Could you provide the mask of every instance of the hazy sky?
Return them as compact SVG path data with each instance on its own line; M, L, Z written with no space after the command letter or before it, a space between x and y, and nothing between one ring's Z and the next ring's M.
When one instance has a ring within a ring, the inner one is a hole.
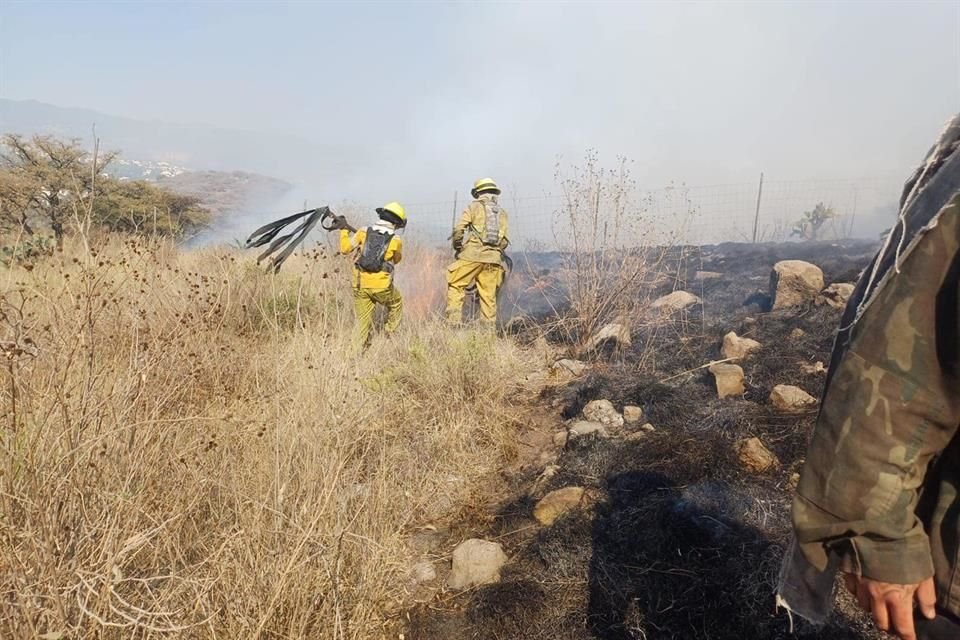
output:
M784 179L904 175L929 146L945 120L960 108L960 2L716 3L277 3L13 2L0 3L0 96L91 108L117 115L286 133L351 149L341 161L374 190L406 184L416 192L446 191L485 174L530 189L551 183L557 156L574 161L590 146L609 158L622 153L635 161L635 177L646 186L679 179L695 185L754 180L760 171Z

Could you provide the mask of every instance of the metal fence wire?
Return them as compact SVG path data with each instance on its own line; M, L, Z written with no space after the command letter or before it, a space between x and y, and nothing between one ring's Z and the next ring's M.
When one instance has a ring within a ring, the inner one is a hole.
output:
M829 241L851 238L876 238L893 224L903 180L890 177L874 177L855 180L813 180L799 181L763 179L750 183L691 186L680 184L650 190L636 189L631 192L628 211L649 222L649 229L634 241L638 244L651 244L667 238L694 245L730 242L778 242L809 239L796 230L798 223L820 203L834 214L819 228L815 239ZM514 247L560 250L558 238L565 233L569 212L567 199L559 193L528 194L505 188L500 200L510 213L510 235ZM405 203L411 223L405 233L409 239L419 244L443 244L449 236L454 221L469 200L468 196L452 194L445 199Z

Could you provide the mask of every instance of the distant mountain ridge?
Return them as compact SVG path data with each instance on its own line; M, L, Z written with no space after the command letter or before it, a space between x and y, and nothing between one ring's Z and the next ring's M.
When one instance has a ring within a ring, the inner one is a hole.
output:
M94 124L103 148L120 151L123 158L157 163L163 162L193 170L248 171L295 181L316 173L330 175L330 167L325 167L324 158L337 157L317 145L297 137L221 128L207 125L175 124L157 121L145 121L106 114L86 108L66 108L31 100L15 100L0 98L0 133L40 134L79 139L88 144L92 142Z

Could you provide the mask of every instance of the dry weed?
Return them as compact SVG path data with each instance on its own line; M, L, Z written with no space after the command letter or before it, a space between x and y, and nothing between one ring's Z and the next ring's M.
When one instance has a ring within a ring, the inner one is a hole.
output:
M353 321L346 279L333 269L347 264L316 251L290 261L288 272L275 278L250 265L252 257L228 251L180 252L166 241L110 238L88 255L77 242L55 257L0 272L0 348L4 370L0 427L0 637L380 638L384 620L402 597L408 560L404 532L444 515L512 450L513 411L504 400L512 385L538 365L537 357L491 335L450 331L428 319L409 323L395 340L378 340L362 358L349 354L349 331Z

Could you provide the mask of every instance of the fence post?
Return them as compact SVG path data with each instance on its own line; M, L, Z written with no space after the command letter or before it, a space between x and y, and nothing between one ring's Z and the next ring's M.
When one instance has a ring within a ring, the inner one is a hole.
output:
M754 224L752 240L754 244L757 243L758 235L758 227L762 193L763 181L764 175L761 171L760 177L758 191Z
M452 216L452 224L451 229L455 229L457 222L457 213L458 195L458 191L455 190L454 194Z

